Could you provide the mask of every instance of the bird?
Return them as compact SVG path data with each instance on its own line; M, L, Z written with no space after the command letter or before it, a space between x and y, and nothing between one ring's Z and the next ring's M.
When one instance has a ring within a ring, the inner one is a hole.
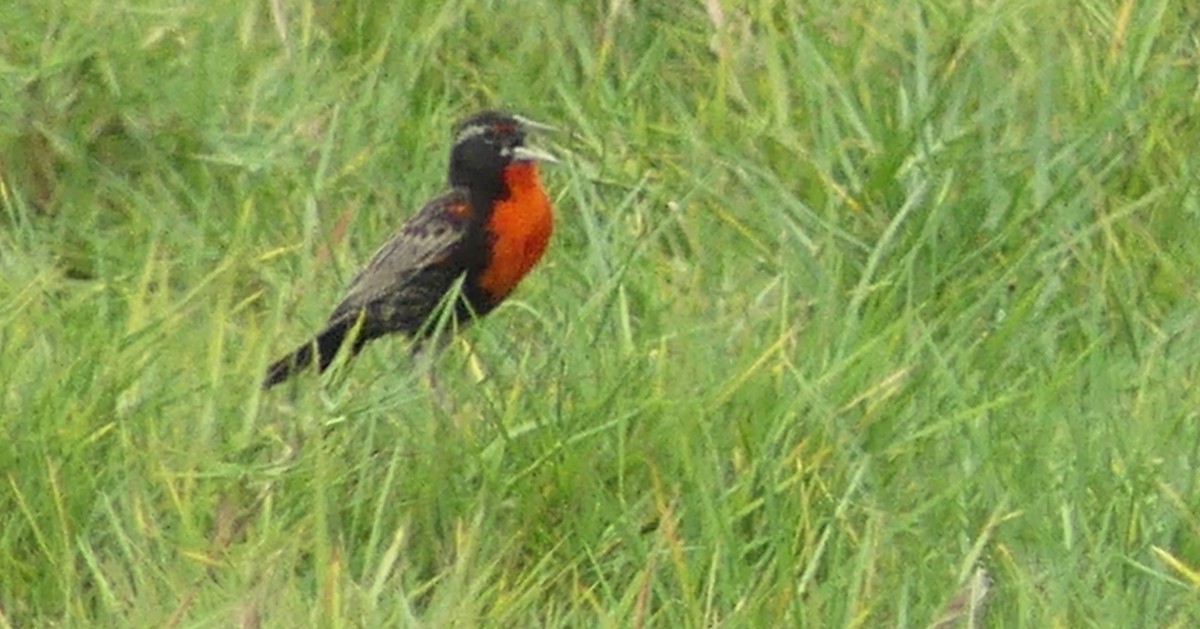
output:
M554 217L551 201L540 180L539 163L559 161L550 153L526 144L528 135L555 129L502 109L487 109L464 118L453 126L448 172L448 189L427 202L384 243L353 279L322 329L312 338L269 366L261 386L267 390L316 362L318 372L324 372L349 340L348 359L357 355L369 341L398 332L414 339L414 355L437 327L430 324L440 306L461 282L449 313L457 327L494 311L540 261L553 233Z

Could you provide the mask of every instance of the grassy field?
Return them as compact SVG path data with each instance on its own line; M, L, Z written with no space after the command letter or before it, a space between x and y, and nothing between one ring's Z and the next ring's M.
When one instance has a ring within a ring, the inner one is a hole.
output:
M0 11L0 627L478 627L928 627L971 596L987 602L979 621L995 627L1192 627L1200 623L1200 152L1200 8L1184 1L695 1L575 3L466 0L309 2L15 0ZM564 162L544 172L560 219L548 257L511 300L440 357L438 392L413 373L403 340L377 342L350 368L262 393L257 386L266 363L319 327L358 264L444 181L450 124L464 113L499 104L564 129L549 145Z

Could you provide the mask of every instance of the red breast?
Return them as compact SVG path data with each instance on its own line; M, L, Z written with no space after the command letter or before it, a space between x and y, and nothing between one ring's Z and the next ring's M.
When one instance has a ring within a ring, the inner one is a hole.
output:
M486 227L489 233L490 250L488 263L478 282L494 303L499 303L518 285L521 280L537 263L545 251L553 230L553 217L551 204L540 183L536 162L531 161L517 161L505 167L504 178L509 195L495 204Z

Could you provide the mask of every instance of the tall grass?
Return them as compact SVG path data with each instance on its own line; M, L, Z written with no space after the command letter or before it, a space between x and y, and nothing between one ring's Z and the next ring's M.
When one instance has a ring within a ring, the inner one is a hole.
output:
M0 626L929 626L964 600L963 585L989 575L982 621L995 626L1192 626L1200 617L1200 500L1197 493L1200 216L1196 158L1200 11L1180 2L618 2L570 5L548 2L129 2L18 0L0 7L0 209ZM412 371L403 340L377 342L348 369L264 393L257 386L266 363L318 327L358 264L444 181L448 127L457 116L498 104L563 127L551 146L565 162L544 172L559 215L552 251L509 303L461 336L438 361L436 390Z

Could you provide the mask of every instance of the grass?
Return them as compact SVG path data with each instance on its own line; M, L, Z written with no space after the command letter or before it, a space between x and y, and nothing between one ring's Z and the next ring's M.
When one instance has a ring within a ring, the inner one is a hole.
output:
M0 210L0 626L728 626L928 627L980 567L992 578L983 620L990 626L1192 626L1200 619L1199 354L1200 205L1196 157L1200 12L1183 2L689 2L579 4L486 2L202 3L20 0L0 7ZM545 172L560 218L550 253L513 299L440 358L441 402L410 371L403 341L379 342L339 375L262 393L256 385L267 362L319 326L357 265L443 181L448 127L457 116L498 103L566 129L552 144L565 163Z

